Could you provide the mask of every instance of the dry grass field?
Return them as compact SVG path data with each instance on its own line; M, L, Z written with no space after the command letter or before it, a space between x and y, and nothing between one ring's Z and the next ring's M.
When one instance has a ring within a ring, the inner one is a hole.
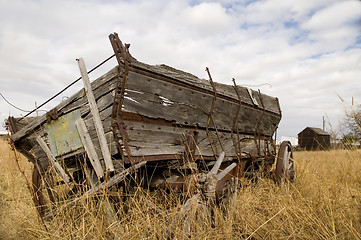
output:
M230 203L226 214L221 208L214 208L211 218L204 214L191 214L191 232L188 236L184 230L184 221L178 221L176 217L181 208L178 198L160 193L150 193L140 190L136 197L131 197L124 203L125 207L119 209L119 222L110 222L106 216L102 199L80 199L73 205L67 208L60 206L58 214L50 221L46 221L44 225L38 216L26 184L26 178L31 182L32 165L22 156L19 161L20 166L26 177L24 177L18 168L13 153L10 148L5 142L0 141L0 239L113 239L115 235L120 239L163 239L167 229L172 229L168 239L361 239L361 150L336 150L316 152L294 152L297 178L295 182L282 187L278 186L271 180L262 178L254 182L244 181L236 196Z

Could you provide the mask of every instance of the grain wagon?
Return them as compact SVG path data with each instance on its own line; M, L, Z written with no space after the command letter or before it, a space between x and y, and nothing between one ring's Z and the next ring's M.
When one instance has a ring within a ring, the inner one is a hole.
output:
M281 143L277 156L273 136L281 119L281 111L278 99L248 88L236 85L234 79L232 85L221 84L213 81L209 69L206 69L210 80L200 79L192 74L164 65L148 65L136 60L129 52L129 45L122 43L116 33L109 35L109 37L118 65L91 83L83 59L77 59L84 85L83 89L63 101L54 108L42 116L36 117L9 118L7 122L15 148L24 155L34 164L33 183L36 203L41 213L45 215L46 198L56 202L55 194L52 189L60 185L67 185L71 190L78 186L86 186L82 194L90 195L112 187L120 188L129 193L135 186L150 189L163 189L174 192L187 193L193 198L203 198L219 203L228 201L230 194L236 189L240 177L252 177L256 174L273 175L280 181L294 179L294 168L290 143L286 142ZM50 181L51 176L49 169L55 169L55 180ZM71 197L72 190L64 195ZM271 168L275 164L275 170L271 172Z

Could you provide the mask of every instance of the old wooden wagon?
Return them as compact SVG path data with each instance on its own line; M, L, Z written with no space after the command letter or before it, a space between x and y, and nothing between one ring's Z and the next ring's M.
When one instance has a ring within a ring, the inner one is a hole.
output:
M185 192L219 202L227 200L237 183L239 177L251 177L258 173L271 175L271 166L277 161L274 173L278 179L294 179L294 174L291 147L288 142L282 143L277 157L273 137L281 118L281 110L277 99L242 86L221 84L213 81L208 69L209 80L200 79L193 75L165 65L152 66L139 62L129 54L129 45L123 45L116 33L109 36L118 65L102 76L90 83L83 59L79 59L78 63L84 84L84 88L61 103L43 116L28 118L9 118L8 125L12 133L11 138L17 150L24 154L34 165L33 182L38 206L42 209L45 203L42 188L47 188L50 200L55 198L49 189L59 184L74 185L87 184L90 189L83 194L93 194L102 189L117 186L129 191L135 186L139 186L150 189L162 188L170 191ZM58 181L48 181L48 169L56 169Z

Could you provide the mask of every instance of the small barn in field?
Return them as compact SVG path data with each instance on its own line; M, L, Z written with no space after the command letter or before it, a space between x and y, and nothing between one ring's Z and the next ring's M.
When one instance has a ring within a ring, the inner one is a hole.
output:
M319 128L307 127L304 130L299 133L298 134L298 142L301 148L303 148L307 150L328 150L330 147L330 134L327 132Z

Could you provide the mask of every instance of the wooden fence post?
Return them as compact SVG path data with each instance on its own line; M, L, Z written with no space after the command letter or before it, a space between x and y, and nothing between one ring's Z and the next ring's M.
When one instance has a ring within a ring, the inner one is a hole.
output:
M102 154L105 162L106 168L107 171L114 172L114 167L112 161L110 152L108 147L107 144L103 127L100 116L95 99L91 86L89 78L84 61L82 58L78 58L80 59L77 59L81 75L83 80L84 86L85 91L87 96L90 108L93 118L95 127L99 141Z
M76 119L75 123L82 142L85 150L87 153L89 159L99 179L104 177L104 173L94 146L92 141L85 124L84 120L81 118L77 120Z
M36 139L38 143L47 156L50 161L56 170L57 172L62 178L66 184L68 184L70 180L68 175L67 175L65 171L57 161L56 159L51 152L51 151L43 139L39 136Z

